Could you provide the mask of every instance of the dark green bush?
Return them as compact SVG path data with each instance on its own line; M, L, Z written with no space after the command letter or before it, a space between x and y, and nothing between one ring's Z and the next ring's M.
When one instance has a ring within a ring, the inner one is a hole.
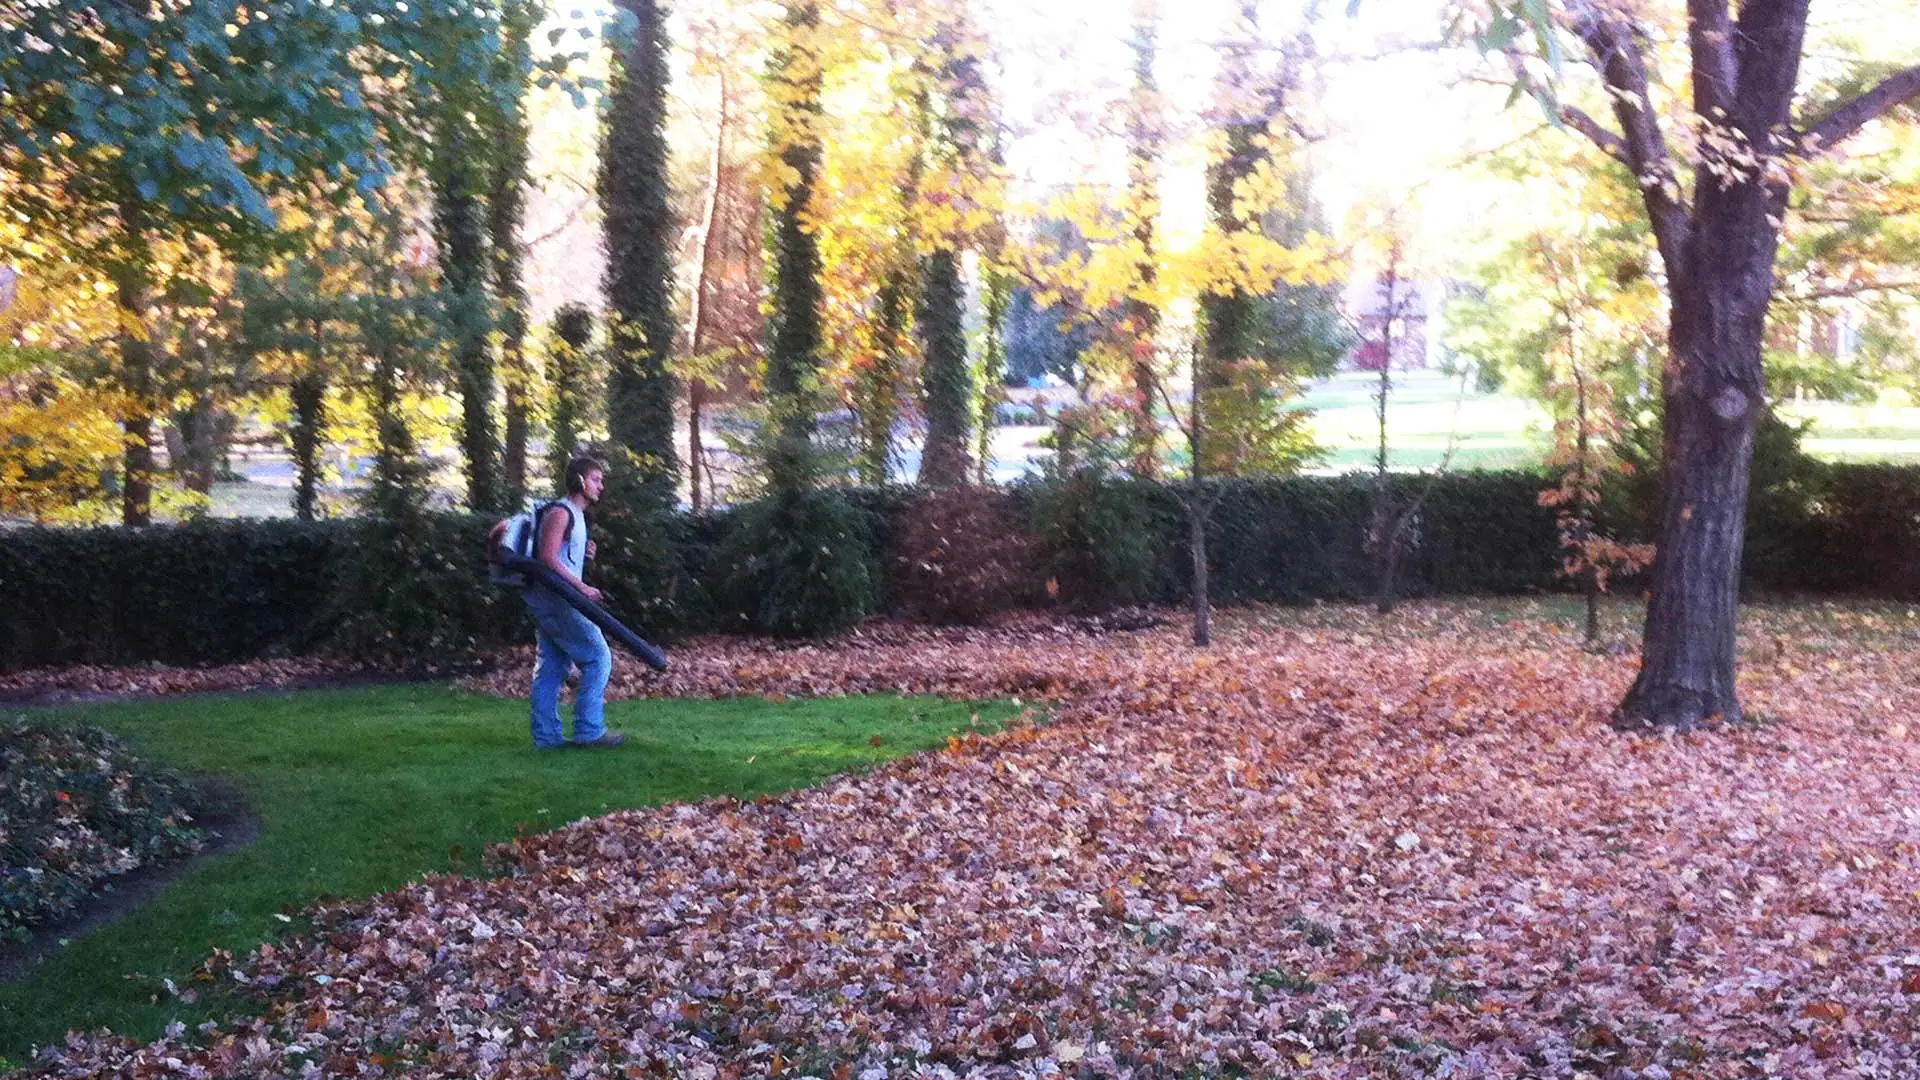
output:
M1876 464L1832 466L1810 509L1809 518L1792 561L1798 572L1790 579L1783 574L1768 583L1773 587L1800 591L1866 594L1909 602L1920 600L1920 468Z
M1217 483L1218 499L1208 522L1210 593L1216 602L1230 604L1270 601L1298 603L1321 599L1355 599L1367 593L1369 565L1363 546L1370 507L1371 478L1353 475L1325 479L1312 477L1225 480ZM1180 578L1182 591L1189 587L1186 570ZM1184 572L1189 561L1183 557L1177 561Z
M1070 609L1092 611L1159 600L1172 594L1168 566L1183 534L1177 505L1163 488L1151 483L1115 478L1089 469L1061 480L1030 482L1021 488L1029 513L1030 530L1038 537L1035 566L1045 580L1044 590Z
M1475 472L1442 475L1430 481L1421 477L1395 477L1414 498L1427 483L1432 483L1417 520L1417 544L1409 554L1404 570L1408 586L1439 594L1511 593L1552 589L1559 585L1561 554L1555 511L1538 505L1538 494L1552 483L1544 474L1523 471Z
M0 669L78 663L114 664L153 661L180 664L214 663L309 650L315 643L317 619L332 589L332 558L354 526L343 522L207 521L135 530L117 528L8 530L0 537Z
M790 637L823 635L848 627L875 610L879 572L869 517L832 490L773 495L740 509L715 554L711 570L726 627Z
M390 671L440 671L461 666L487 650L531 639L531 624L514 591L489 584L484 559L486 533L496 519L489 515L425 514L398 519L359 519L330 560L335 582L324 611L325 646L364 663Z
M34 926L70 917L95 886L110 877L201 849L204 831L193 826L196 794L184 779L134 758L115 739L98 729L48 726L0 720L0 941L24 939Z
M592 535L597 551L589 576L606 594L607 607L643 636L659 642L671 641L688 631L706 628L712 622L711 599L692 567L699 563L695 523L689 516L657 510L657 494L643 472L632 467L615 469L608 474L608 488L591 516Z

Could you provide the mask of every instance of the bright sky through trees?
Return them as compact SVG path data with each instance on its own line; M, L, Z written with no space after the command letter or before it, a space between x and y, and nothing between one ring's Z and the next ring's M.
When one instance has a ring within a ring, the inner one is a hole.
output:
M1342 231L1355 207L1404 204L1415 250L1440 251L1464 242L1513 192L1490 192L1456 167L1545 124L1540 109L1525 100L1503 109L1508 91L1469 48L1441 52L1428 47L1441 36L1444 0L1367 0L1351 18L1345 0L1323 0L1315 25L1320 80L1296 95L1299 126L1311 137L1315 188L1331 228ZM1067 185L1119 189L1125 178L1124 125L1119 107L1132 80L1129 6L1116 0L977 0L976 14L993 46L992 86L1001 106L1006 163L1015 180L1015 201L1033 205ZM1168 251L1195 242L1204 221L1202 119L1211 102L1222 43L1234 35L1239 0L1185 0L1161 7L1156 71L1171 130L1163 176L1164 228ZM535 239L562 230L535 250L542 313L566 300L595 301L599 259L593 211L571 209L585 200L585 188L567 178L591 175L597 116L553 92L535 110L535 167L549 198L535 204L528 229ZM1820 0L1814 6L1804 83L1857 58L1909 63L1920 50L1920 7L1907 0ZM687 27L693 19L740 19L777 9L763 0L687 0L676 5L674 109L687 116L711 110L712 85L688 78ZM1268 69L1303 22L1303 3L1263 0L1257 64ZM551 16L536 43L547 48L549 29L600 26L611 6L549 1ZM569 30L558 48L598 45ZM674 155L704 155L704 148L675 143ZM1570 62L1576 83L1588 75Z

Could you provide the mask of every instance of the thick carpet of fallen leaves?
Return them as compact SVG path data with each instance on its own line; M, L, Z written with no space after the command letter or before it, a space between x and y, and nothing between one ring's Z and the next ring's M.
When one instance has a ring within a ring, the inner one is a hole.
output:
M657 682L625 664L626 694L814 694L882 690L1043 699L1054 718L773 800L678 805L587 820L499 851L518 872L492 881L442 877L323 913L319 932L230 965L231 975L272 988L267 1017L139 1045L108 1037L74 1039L50 1073L147 1075L384 1074L464 1076L1288 1076L1920 1077L1920 736L1913 646L1806 656L1788 644L1745 667L1744 701L1768 722L1678 738L1625 737L1604 722L1631 675L1632 658L1583 655L1538 623L1467 630L1438 610L1402 619L1397 632L1229 625L1211 651L1188 649L1179 627L1099 637L1050 628L943 633L894 627L807 649L705 641L675 652L675 671ZM501 672L493 685L517 694L525 670Z

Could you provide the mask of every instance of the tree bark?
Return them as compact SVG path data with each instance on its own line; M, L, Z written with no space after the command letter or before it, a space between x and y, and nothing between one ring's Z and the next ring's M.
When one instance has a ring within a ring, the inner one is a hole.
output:
M937 488L966 484L970 468L968 419L973 387L967 361L963 315L964 289L960 279L957 253L949 248L940 248L927 259L922 274L922 302L918 321L924 348L922 387L927 430L918 479L923 486Z
M147 335L147 285L141 272L131 268L121 271L117 285L117 300L127 324L118 337L123 384L130 398L130 409L121 423L125 437L122 523L127 526L144 526L151 522L152 479L155 469L154 440L154 379L152 345Z
M1210 609L1210 588L1207 553L1207 509L1197 479L1192 484L1187 507L1188 514L1193 578L1192 601L1194 620L1192 643L1197 647L1208 647L1211 642Z
M1735 686L1739 575L1754 436L1763 406L1761 346L1775 238L1763 212L1757 216L1729 214L1696 230L1692 280L1674 282L1671 318L1672 357L1665 388L1665 473L1660 538L1644 632L1642 669L1620 708L1619 723L1626 727L1669 727L1687 731L1705 723L1741 721ZM1742 247L1749 255L1737 263L1728 256Z
M1779 218L1786 212L1786 182L1769 175L1765 164L1782 152L1803 41L1808 0L1783 0L1742 6L1732 56L1735 96L1726 115L1711 118L1732 128L1759 156L1758 164L1733 161L1700 170L1688 226L1661 246L1667 257L1670 305L1670 357L1662 388L1665 402L1664 503L1639 675L1620 706L1617 722L1624 727L1658 727L1688 730L1704 724L1742 720L1735 687L1739 577L1754 436L1765 404L1762 345L1778 246ZM1693 66L1718 72L1728 59L1716 50L1704 56L1697 40Z
M321 466L319 456L325 419L326 378L311 371L295 378L290 389L293 414L289 433L291 453L296 475L291 505L298 520L314 521L318 514L318 492Z
M1651 98L1640 29L1620 9L1587 0L1570 3L1571 26L1587 45L1613 99L1618 135L1576 109L1562 109L1565 120L1634 172L1669 282L1670 358L1662 383L1665 406L1664 501L1642 650L1642 669L1615 717L1620 726L1689 729L1705 723L1742 719L1734 686L1739 572L1754 437L1764 406L1762 339L1789 182L1780 159L1821 152L1901 102L1920 96L1920 66L1895 73L1795 131L1791 114L1810 0L1746 0L1730 22L1727 0L1688 0L1695 113L1722 136L1704 145L1689 214Z
M1194 619L1192 642L1195 647L1209 647L1211 642L1211 621L1210 584L1207 551L1207 528L1213 502L1203 492L1205 423L1206 418L1202 395L1197 388L1202 365L1200 349L1193 352L1192 379L1193 390L1189 400L1189 446L1191 457L1187 506L1193 579L1192 600Z

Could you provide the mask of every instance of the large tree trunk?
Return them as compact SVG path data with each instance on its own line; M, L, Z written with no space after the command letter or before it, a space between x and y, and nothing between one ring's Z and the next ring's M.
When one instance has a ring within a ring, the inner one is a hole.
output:
M1642 670L1619 710L1622 726L1660 726L1687 730L1705 723L1742 719L1735 691L1737 608L1745 514L1754 437L1764 404L1761 345L1776 239L1761 198L1749 208L1730 196L1711 218L1704 214L1690 246L1689 272L1672 286L1671 365L1665 381L1665 477L1660 540L1644 634ZM1758 196L1758 185L1743 185Z
M1803 126L1792 115L1810 0L1745 0L1735 13L1726 0L1697 0L1689 5L1693 109L1706 130L1689 215L1655 105L1642 42L1648 38L1621 7L1587 1L1570 5L1571 27L1586 43L1612 96L1618 135L1573 106L1562 106L1561 117L1634 172L1669 282L1671 358L1665 377L1665 498L1639 677L1619 709L1620 725L1685 728L1742 718L1734 688L1739 570L1753 438L1764 406L1761 339L1791 175L1783 158L1826 151L1899 103L1920 98L1920 65L1898 71Z
M925 417L928 425L918 480L924 486L936 488L964 485L969 475L969 416L973 387L967 360L963 317L964 289L959 276L958 256L951 248L940 248L927 258L922 275L922 302L918 320L924 348L922 375Z
M122 384L131 404L121 423L124 435L124 480L122 492L122 524L141 527L151 522L152 478L155 468L153 416L156 412L154 358L147 317L149 302L148 266L140 255L145 250L144 220L138 207L130 202L120 207L121 226L128 241L129 255L115 273L116 301L121 311L121 329L118 336Z
M139 327L138 331L124 328L119 335L122 384L128 394L131 405L121 424L125 437L122 524L141 527L151 522L152 479L155 469L153 414L155 410L153 347L147 335L147 285L142 272L129 268L117 275L117 300L126 327Z
M312 522L318 517L318 498L321 469L320 456L326 419L326 378L316 372L307 372L295 378L290 387L292 416L289 427L290 450L295 470L295 481L291 503L297 519Z

